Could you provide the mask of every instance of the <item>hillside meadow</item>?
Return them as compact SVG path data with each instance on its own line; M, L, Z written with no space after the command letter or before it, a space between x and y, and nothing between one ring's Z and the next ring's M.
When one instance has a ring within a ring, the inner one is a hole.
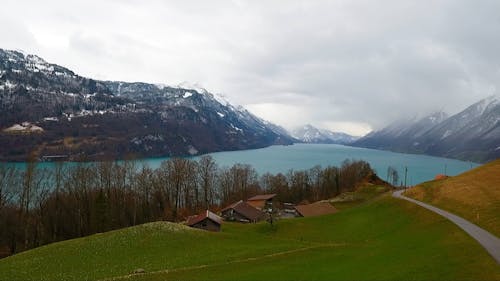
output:
M494 234L500 237L500 159L499 159L453 177L426 182L408 190L404 194L407 196L433 205L458 215L472 222Z
M0 260L0 280L271 280L429 280L500 280L500 268L479 244L447 220L413 204L390 197L388 192L373 199L359 201L357 205L346 208L335 214L309 218L282 219L272 226L266 223L250 224L225 223L220 233L205 232L166 222L156 222L48 245ZM139 267L145 270L145 274L130 274Z

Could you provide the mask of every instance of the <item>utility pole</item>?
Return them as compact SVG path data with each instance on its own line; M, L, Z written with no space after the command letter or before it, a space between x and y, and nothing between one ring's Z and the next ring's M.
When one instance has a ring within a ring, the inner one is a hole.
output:
M407 184L407 169L408 171L407 166L405 166L405 173L404 186L406 190Z
M445 164L445 165L444 169L445 167L444 171L444 175L447 176L447 164Z

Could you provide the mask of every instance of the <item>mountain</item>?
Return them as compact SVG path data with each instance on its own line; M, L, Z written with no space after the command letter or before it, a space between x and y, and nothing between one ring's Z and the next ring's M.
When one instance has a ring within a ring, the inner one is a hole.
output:
M354 141L358 138L344 133L336 132L328 131L330 130L319 129L309 124L296 128L291 133L291 135L302 142L309 143L314 143L337 144L347 144Z
M28 154L33 153L39 158L48 159L57 155L73 160L84 158L90 160L109 158L115 159L133 155L141 157L193 155L217 151L259 148L275 144L293 144L293 138L283 132L280 127L258 118L242 107L233 106L222 97L213 94L199 87L191 87L184 84L178 87L143 83L133 83L114 81L100 81L79 76L69 69L50 63L35 55L24 54L22 51L0 50L0 161L25 161Z
M380 149L393 150L403 152L409 152L408 149L415 149L410 152L416 153L420 153L414 145L416 139L422 136L432 128L443 121L448 117L446 113L442 112L437 112L420 119L416 117L408 119L399 120L378 131L374 131L354 142L353 145L358 146Z
M357 146L402 152L426 154L480 162L492 160L500 157L500 98L496 96L490 96L468 107L464 110L450 117L441 112L436 113L419 120L398 121L381 130L373 132L351 144Z

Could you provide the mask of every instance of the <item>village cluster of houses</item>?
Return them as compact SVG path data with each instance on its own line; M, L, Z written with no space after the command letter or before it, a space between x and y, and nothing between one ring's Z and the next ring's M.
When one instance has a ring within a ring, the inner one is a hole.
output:
M186 225L196 228L212 231L220 231L223 221L228 221L244 223L254 223L268 219L272 216L282 218L305 217L315 216L335 213L337 210L330 203L321 201L310 204L298 205L294 205L290 203L285 203L281 204L275 201L276 194L263 194L251 197L245 201L241 200L233 203L221 210L219 215L207 210L198 215L192 216L187 219Z

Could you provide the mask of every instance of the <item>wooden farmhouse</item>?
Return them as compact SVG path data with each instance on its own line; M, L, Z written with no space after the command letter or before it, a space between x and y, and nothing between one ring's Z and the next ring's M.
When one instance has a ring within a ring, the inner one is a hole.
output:
M222 218L208 210L207 210L202 213L198 215L189 217L186 223L188 226L205 230L212 231L216 231L216 232L220 231L222 222Z
M329 203L327 202L323 202L319 201L321 202L316 202L311 204L295 206L298 216L304 217L308 217L317 216L336 213L337 209Z
M257 195L247 199L247 203L252 206L260 210L264 210L267 209L272 208L273 204L273 198L277 195L275 194L264 194L262 195Z
M241 201L232 204L221 210L222 217L227 221L250 222L256 222L261 220L265 218L265 213L240 200Z

